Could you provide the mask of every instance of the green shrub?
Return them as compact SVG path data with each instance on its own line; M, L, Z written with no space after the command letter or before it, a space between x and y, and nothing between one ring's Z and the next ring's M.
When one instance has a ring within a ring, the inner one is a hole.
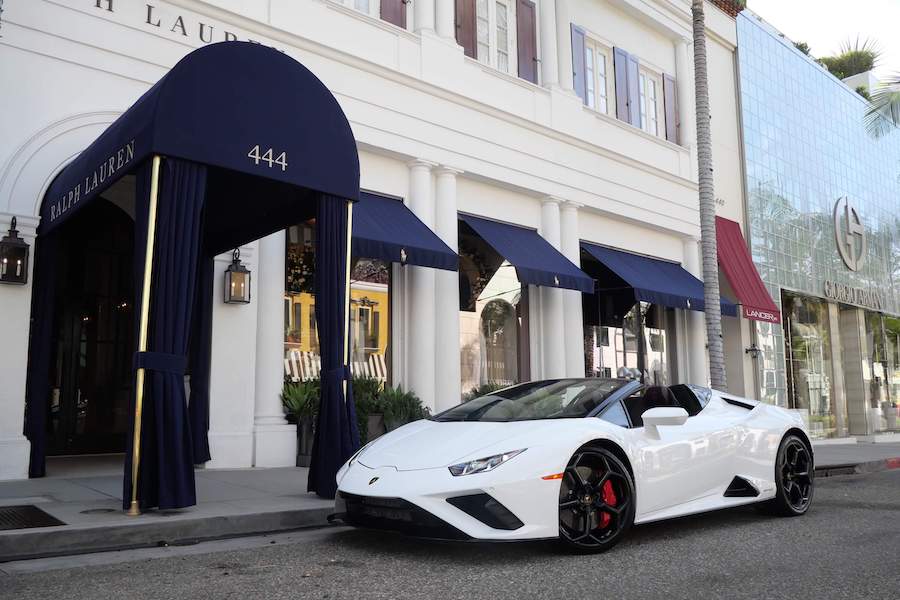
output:
M281 396L282 404L287 416L291 417L295 421L305 417L313 417L317 414L319 405L319 379L302 382L285 382Z
M510 386L507 384L493 381L489 381L478 386L471 388L468 392L463 395L462 402L467 402L473 399L490 394L490 393Z
M430 411L413 392L409 391L404 392L399 385L395 388L387 387L381 392L380 403L383 411L386 431L390 431L408 423L425 418L430 415Z

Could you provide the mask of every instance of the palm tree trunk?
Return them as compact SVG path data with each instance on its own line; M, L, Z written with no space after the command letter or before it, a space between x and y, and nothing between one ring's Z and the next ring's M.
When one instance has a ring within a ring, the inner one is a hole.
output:
M697 146L699 178L699 204L701 231L702 265L704 284L705 316L709 357L710 381L713 388L724 391L727 384L723 348L715 220L715 198L713 177L706 44L705 27L704 0L692 0L692 11L694 46Z

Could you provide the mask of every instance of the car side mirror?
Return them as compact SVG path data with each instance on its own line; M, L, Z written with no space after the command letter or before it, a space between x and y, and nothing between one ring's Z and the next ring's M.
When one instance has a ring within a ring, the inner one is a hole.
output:
M642 419L646 433L650 436L656 439L660 439L658 426L679 426L684 424L687 420L689 416L686 410L680 407L656 407L647 410L642 415Z

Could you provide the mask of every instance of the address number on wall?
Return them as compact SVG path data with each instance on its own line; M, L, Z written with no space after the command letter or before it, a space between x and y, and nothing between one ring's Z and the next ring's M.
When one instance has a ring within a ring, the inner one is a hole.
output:
M257 166L261 162L266 163L271 169L276 165L280 166L282 171L286 171L287 166L287 159L286 152L282 152L276 157L274 157L274 150L270 147L262 153L259 145L255 145L248 153L247 155Z

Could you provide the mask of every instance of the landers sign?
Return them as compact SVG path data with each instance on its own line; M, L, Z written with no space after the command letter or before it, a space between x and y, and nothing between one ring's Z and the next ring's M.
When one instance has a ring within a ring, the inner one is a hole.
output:
M765 310L744 306L743 311L745 318L777 324L781 322L780 314Z
M101 186L117 172L124 168L133 161L135 154L135 139L132 140L114 152L105 160L72 189L65 193L54 203L49 206L49 222L53 222L84 198Z

